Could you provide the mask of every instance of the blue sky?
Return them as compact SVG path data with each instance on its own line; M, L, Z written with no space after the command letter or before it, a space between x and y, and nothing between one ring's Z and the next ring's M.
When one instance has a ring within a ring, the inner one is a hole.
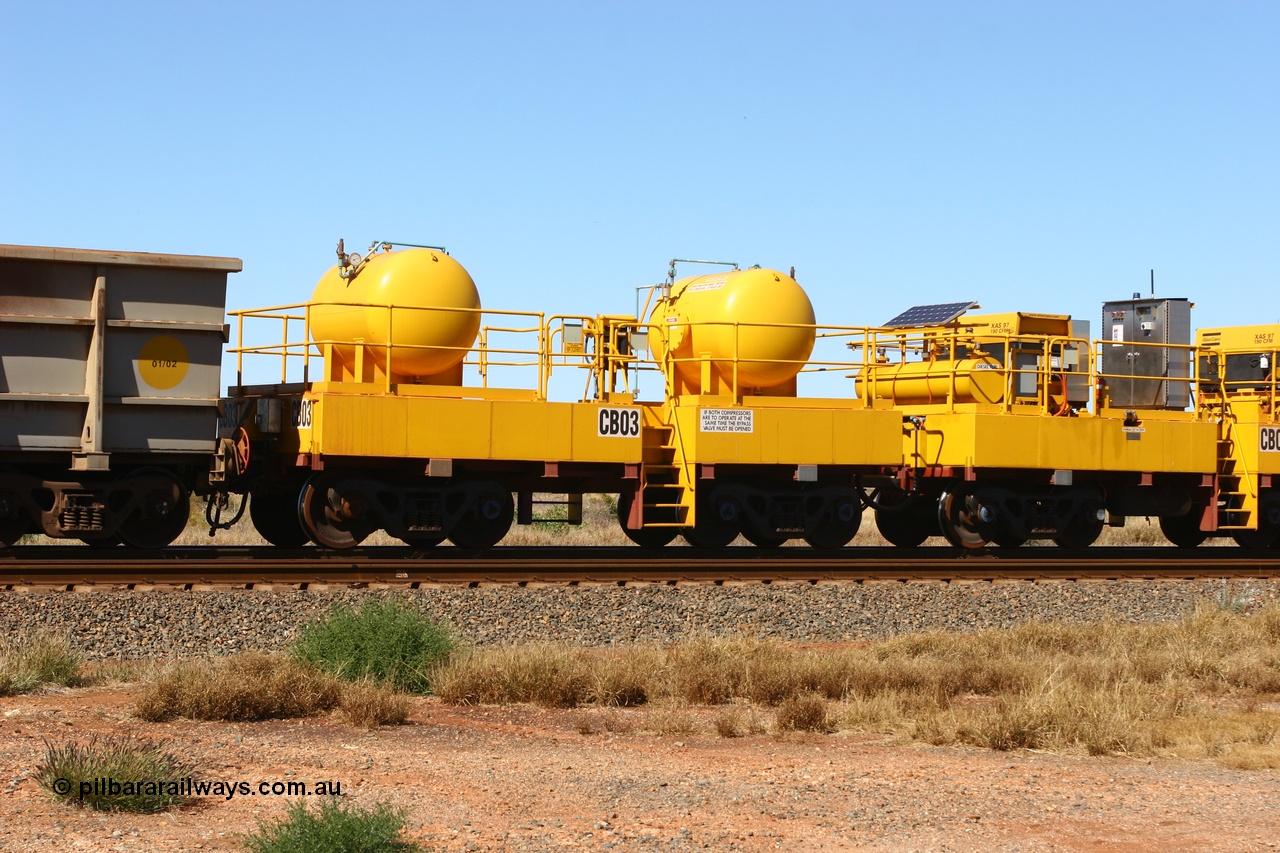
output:
M671 257L704 257L797 270L822 323L877 324L913 304L976 298L987 309L1073 313L1097 321L1102 300L1146 290L1154 267L1158 294L1193 298L1197 325L1280 321L1280 3L756 3L752 2L442 3L68 3L9 0L0 6L3 188L0 192L0 242L238 256L246 270L232 278L229 304L244 307L305 300L331 260L338 237L361 249L375 238L442 244L472 272L487 307L593 314L632 310L635 286L660 281Z

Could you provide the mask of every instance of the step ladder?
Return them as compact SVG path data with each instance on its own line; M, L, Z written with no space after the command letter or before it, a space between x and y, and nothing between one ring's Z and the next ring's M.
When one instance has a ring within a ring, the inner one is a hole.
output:
M1252 476L1249 472L1235 436L1234 419L1225 411L1219 423L1219 438L1217 444L1217 471L1215 501L1218 511L1218 530L1253 530L1257 528L1258 494L1256 477Z
M656 450L657 461L645 461L641 467L641 492L643 504L642 528L679 528L692 527L695 522L695 465L688 462L677 427L670 424L645 427L643 440L646 450Z

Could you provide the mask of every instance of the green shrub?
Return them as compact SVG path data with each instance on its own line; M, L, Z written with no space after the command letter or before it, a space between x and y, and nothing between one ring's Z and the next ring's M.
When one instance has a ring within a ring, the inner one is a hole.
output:
M333 799L320 801L313 810L301 799L287 809L285 819L277 822L259 821L257 830L243 839L249 853L389 853L417 851L422 848L399 838L407 819L403 811L383 801L365 809Z
M0 696L29 691L45 685L67 686L77 682L81 662L66 637L43 631L23 632L12 638L0 638Z
M87 743L68 743L57 747L45 742L46 752L43 762L36 768L35 778L38 784L60 801L105 811L156 812L188 802L183 782L192 774L193 765L165 749L164 743L127 736L100 737L95 735Z
M357 612L346 606L337 607L323 620L303 627L294 647L295 657L344 679L352 681L369 680L414 693L429 692L431 670L450 656L455 645L452 635L447 627L429 620L415 609L390 600L368 600Z

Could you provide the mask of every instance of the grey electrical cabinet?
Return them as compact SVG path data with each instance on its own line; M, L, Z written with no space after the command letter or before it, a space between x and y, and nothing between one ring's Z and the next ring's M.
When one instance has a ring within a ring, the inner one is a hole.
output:
M1107 302L1103 304L1100 350L1100 369L1109 388L1111 405L1117 408L1183 410L1189 405L1191 366L1189 345L1191 341L1190 302L1184 298L1174 299L1136 298L1131 300Z

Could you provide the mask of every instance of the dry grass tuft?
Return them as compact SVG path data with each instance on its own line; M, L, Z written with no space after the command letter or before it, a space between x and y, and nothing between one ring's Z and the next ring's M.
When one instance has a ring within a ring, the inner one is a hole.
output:
M411 706L410 696L372 681L346 682L291 658L258 652L249 652L226 658L181 662L154 669L142 683L132 709L134 716L155 723L181 718L205 720L251 721L312 716L337 709L341 718L350 725L363 728L405 723Z
M575 715L574 720L576 730L581 734L585 736L597 734L602 730L594 716L586 712L580 712Z
M557 707L653 704L645 728L666 733L687 733L698 725L690 706L721 705L712 722L719 735L732 738L754 729L754 706L778 706L778 731L847 729L936 744L970 744L998 750L1039 749L1089 754L1206 757L1237 767L1280 766L1280 606L1246 613L1209 603L1180 621L1148 625L1027 623L1014 628L964 635L930 632L830 651L802 649L751 637L698 637L672 646L598 650L543 645L476 650L447 664L435 677L440 696L447 701L470 703L529 702Z
M38 629L28 632L24 631L13 637L0 637L0 696L30 691L45 686L67 686L78 683L81 662L66 636Z
M182 783L194 770L193 764L167 748L166 743L124 735L104 736L92 735L87 742L70 742L57 745L45 742L46 752L43 760L35 769L35 781L57 801L102 811L152 813L189 802L182 789Z
M223 659L181 662L160 670L142 685L132 712L141 719L154 722L183 718L209 720L246 721L309 716L328 711L337 706L342 694L342 683L331 676L287 658L256 652L250 652Z
M401 725L406 722L411 706L411 701L408 695L383 685L371 682L355 682L342 685L338 708L339 714L343 721L354 727L370 729L386 725Z
M680 706L659 706L649 710L645 728L660 735L689 735L698 731L698 720L695 714L686 707Z
M776 729L780 732L792 731L827 732L832 730L827 699L817 693L805 693L785 699L779 706L775 722Z
M747 729L746 711L740 705L733 705L722 709L717 715L714 721L714 726L718 735L725 738L735 738L743 736Z
M601 723L605 731L611 733L629 733L635 728L630 714L611 708L604 711L600 716Z
M456 657L433 675L434 692L444 701L459 704L529 703L549 707L573 708L581 705L632 706L647 703L659 657L657 651L647 647L638 647L625 654L612 656L564 646L541 644L522 647L504 647L474 652Z

